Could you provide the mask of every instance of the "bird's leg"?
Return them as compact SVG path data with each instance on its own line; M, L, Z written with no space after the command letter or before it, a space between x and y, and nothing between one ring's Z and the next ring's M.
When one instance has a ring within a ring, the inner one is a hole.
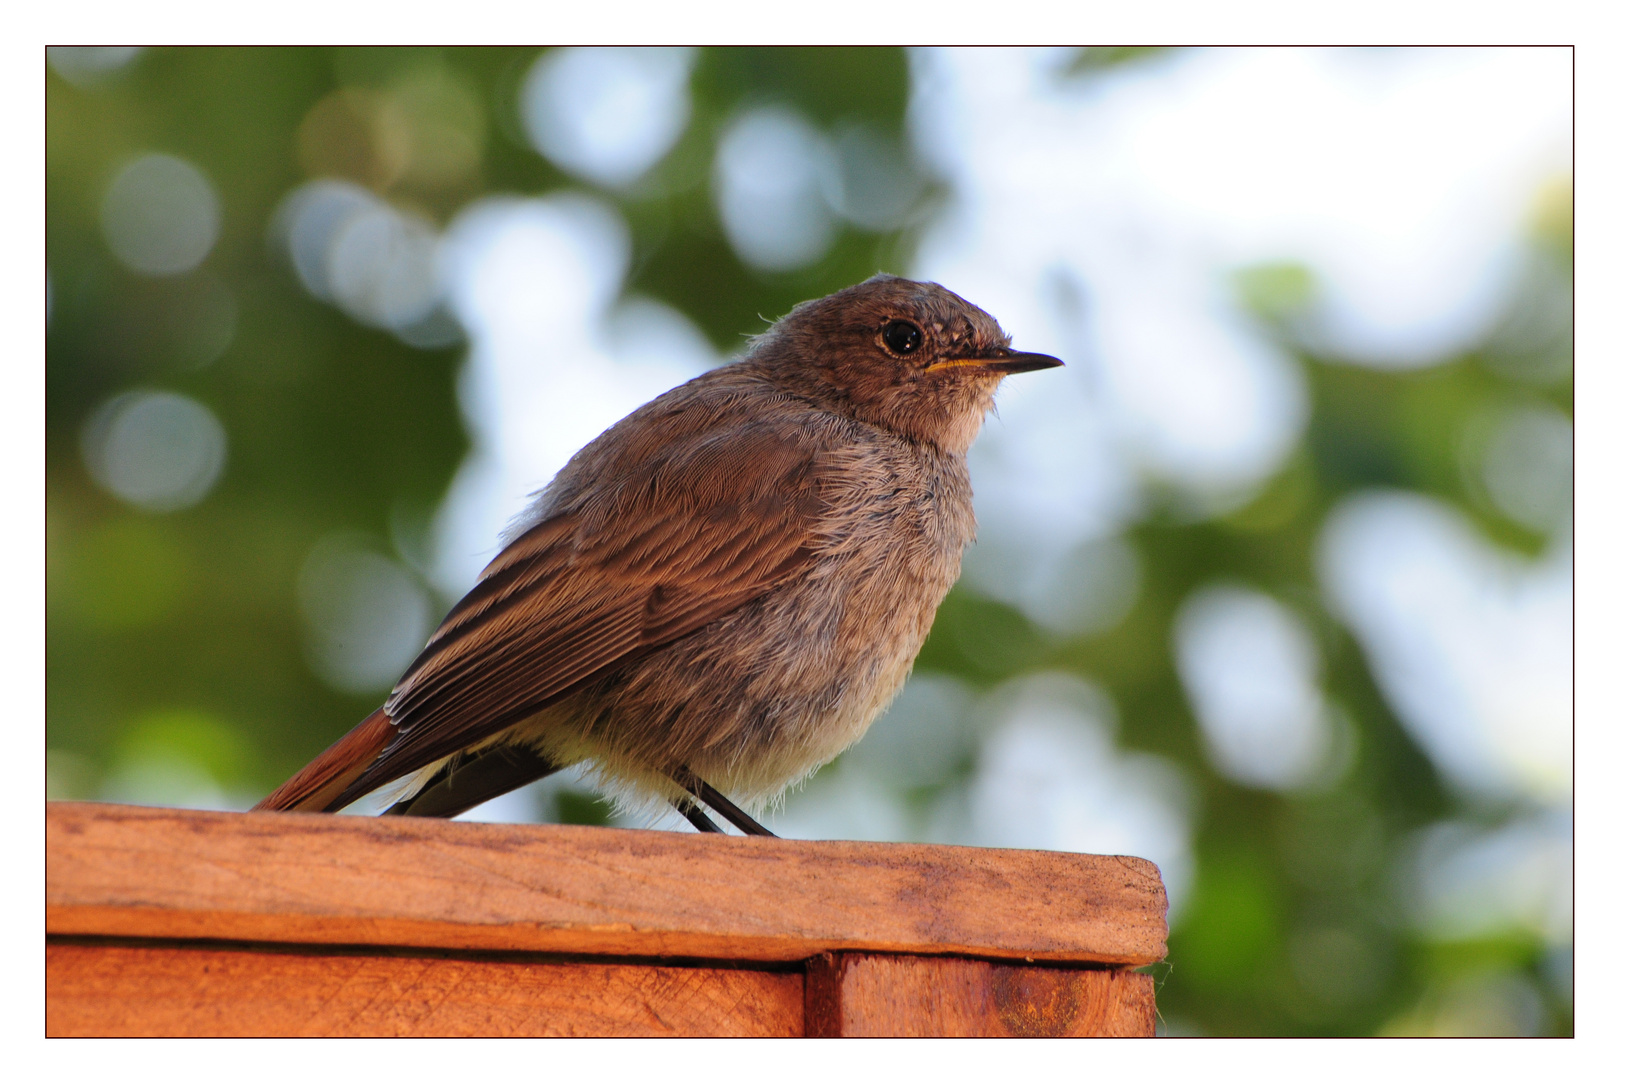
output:
M751 817L720 792L685 767L679 766L671 774L674 781L747 835L771 837L775 835Z
M711 820L696 802L688 798L670 800L672 805L701 833L723 833L721 827Z

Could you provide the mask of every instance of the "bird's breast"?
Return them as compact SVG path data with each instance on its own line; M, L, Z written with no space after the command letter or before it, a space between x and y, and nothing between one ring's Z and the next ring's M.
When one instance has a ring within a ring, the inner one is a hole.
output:
M782 726L765 734L777 748L775 772L780 786L808 773L858 740L901 687L930 630L938 607L958 577L962 553L975 534L969 483L962 460L939 461L883 460L871 463L856 482L863 496L844 501L834 518L827 544L807 575L767 601L787 616L777 622L789 630L770 666L778 672L783 701L795 705L780 712Z
M901 687L931 627L936 609L958 576L962 552L974 535L969 481L962 458L935 458L906 446L842 448L827 475L824 505L813 553L803 572L705 627L598 681L554 715L562 720L544 740L574 739L550 749L563 760L589 753L625 778L666 763L682 763L748 805L760 805L855 742Z

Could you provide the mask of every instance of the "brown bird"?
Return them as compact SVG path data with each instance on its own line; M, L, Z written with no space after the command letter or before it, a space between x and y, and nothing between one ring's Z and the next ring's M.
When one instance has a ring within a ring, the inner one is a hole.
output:
M584 760L625 800L671 802L701 831L721 831L695 799L749 833L768 833L724 794L760 807L853 744L900 690L976 530L966 456L1004 376L1061 365L1054 357L1014 351L993 317L939 285L880 275L821 299L800 304L754 341L741 361L709 371L634 411L579 451L505 534L505 546L448 615L379 709L260 803L256 809L332 811L392 784L392 813L447 817Z

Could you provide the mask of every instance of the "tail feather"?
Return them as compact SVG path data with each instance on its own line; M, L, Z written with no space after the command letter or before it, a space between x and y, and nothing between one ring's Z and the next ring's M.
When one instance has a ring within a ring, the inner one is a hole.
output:
M490 748L451 762L416 794L398 802L385 813L392 815L454 817L478 805L558 771L561 767L532 747L510 744Z
M373 713L255 806L255 810L323 812L338 809L332 802L361 775L391 741L396 729L382 708Z

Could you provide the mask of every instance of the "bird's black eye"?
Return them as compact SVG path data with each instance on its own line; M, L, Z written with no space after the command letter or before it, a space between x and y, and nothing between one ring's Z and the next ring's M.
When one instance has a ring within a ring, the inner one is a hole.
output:
M905 320L893 320L886 323L881 330L882 340L891 351L901 356L910 354L919 349L923 340L922 330L915 324Z

